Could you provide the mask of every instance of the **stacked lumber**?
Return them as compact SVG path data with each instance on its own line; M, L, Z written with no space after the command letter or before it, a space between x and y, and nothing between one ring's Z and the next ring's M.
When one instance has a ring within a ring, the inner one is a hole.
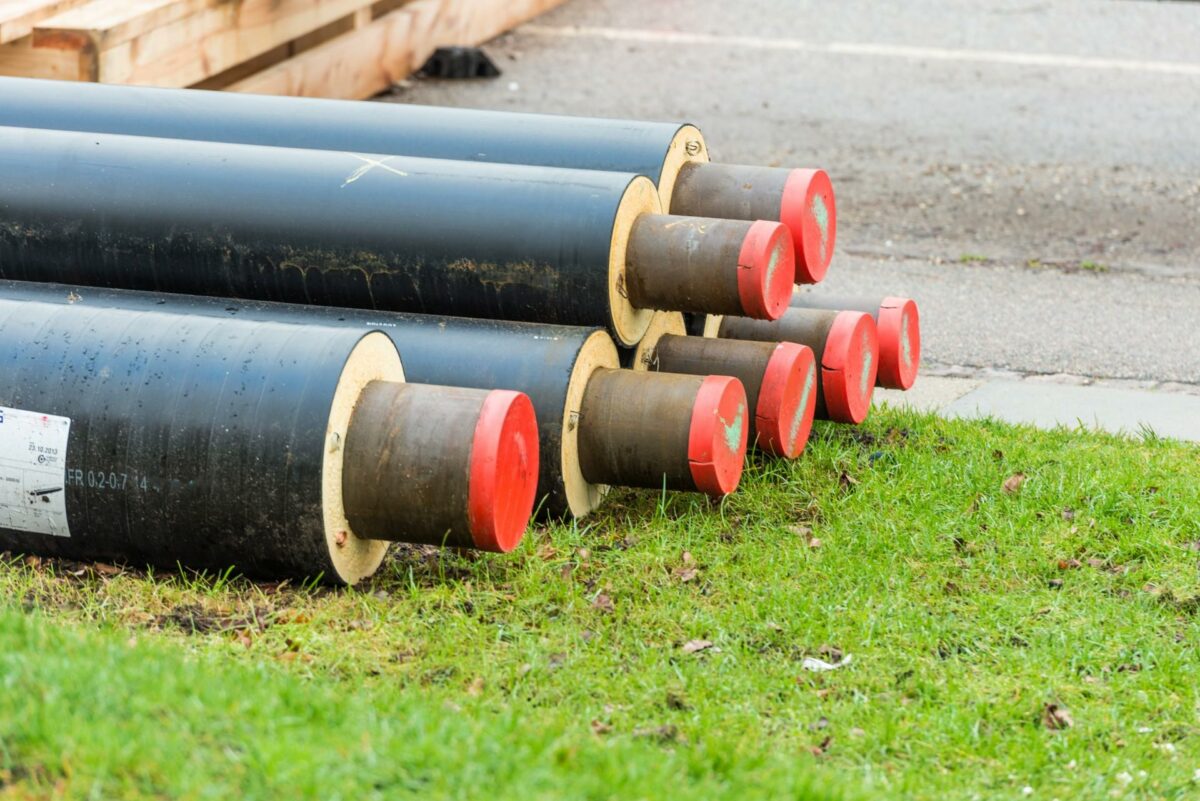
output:
M712 162L702 132L688 123L653 123L0 78L0 475L0 547L80 558L131 559L355 582L377 569L391 540L507 552L517 545L532 515L585 517L613 486L700 493L719 499L737 490L749 448L768 458L800 458L815 418L857 425L867 416L876 385L908 389L917 375L920 339L916 303L888 294L838 298L809 291L829 270L836 242L836 204L826 172Z
M352 98L370 97L417 70L440 45L477 45L563 2L559 0L260 0L11 0L0 3L0 75L134 85L219 88L242 92Z

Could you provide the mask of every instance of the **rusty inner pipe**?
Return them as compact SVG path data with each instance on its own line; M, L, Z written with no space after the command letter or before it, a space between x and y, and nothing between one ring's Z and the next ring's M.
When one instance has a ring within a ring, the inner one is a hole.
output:
M602 368L593 372L584 394L579 421L579 458L584 478L593 483L701 492L715 496L723 496L736 490L743 467L748 435L747 400L743 384L733 377L657 374Z
M342 492L346 518L359 538L427 543L508 553L519 543L532 513L538 477L538 432L532 404L525 394L510 391L470 389L373 380L364 388L347 430L343 468Z
M818 283L824 278L833 255L836 239L836 202L831 182L825 171L818 169L795 169L701 162L689 162L682 166L672 192L670 213L744 220L779 220L790 230L794 241L797 283Z
M789 305L794 278L795 262L790 232L782 223L651 214L642 214L633 224L626 253L626 288L631 304L638 308L742 315L758 319L777 319Z

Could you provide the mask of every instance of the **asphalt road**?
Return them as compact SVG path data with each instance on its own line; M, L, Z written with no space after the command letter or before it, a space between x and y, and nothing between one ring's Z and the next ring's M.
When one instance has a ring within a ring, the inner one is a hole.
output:
M397 89L391 99L408 102L605 116L689 120L703 128L716 160L825 167L838 191L839 249L827 281L833 287L909 293L922 304L926 358L932 372L1006 371L1200 384L1200 4L1112 0L912 0L903 4L793 0L571 0L563 6L486 47L505 73L497 80L471 82L417 81Z

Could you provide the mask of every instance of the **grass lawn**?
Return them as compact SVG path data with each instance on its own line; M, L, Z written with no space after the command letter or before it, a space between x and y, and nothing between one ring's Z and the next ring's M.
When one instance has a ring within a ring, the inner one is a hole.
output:
M12 558L0 569L0 755L0 797L193 798L704 798L990 799L1193 798L1200 796L1200 580L1200 449L1174 443L960 422L884 410L858 430L821 425L799 463L755 462L738 494L719 506L691 496L626 492L582 525L538 529L507 558L407 550L360 590L340 591Z

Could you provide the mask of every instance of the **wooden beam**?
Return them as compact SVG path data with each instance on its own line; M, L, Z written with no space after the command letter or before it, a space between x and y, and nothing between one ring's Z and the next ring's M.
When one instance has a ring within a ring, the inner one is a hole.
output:
M0 44L5 44L30 35L35 24L45 19L53 17L61 12L84 4L89 0L9 0L0 3Z
M83 5L40 21L33 27L34 47L62 47L79 49L83 42L90 43L96 51L108 49L156 28L163 26L221 4L221 0L92 0Z
M415 0L373 22L229 86L229 90L249 93L351 98L364 98L377 94L419 68L437 47L478 45L564 2L560 0Z
M32 47L32 36L27 36L0 46L0 74L5 76L67 80L90 80L92 61L88 55L74 50L48 50Z
M191 85L251 59L370 5L362 0L235 0L205 10L144 34L99 53L98 79L102 82L182 87Z

